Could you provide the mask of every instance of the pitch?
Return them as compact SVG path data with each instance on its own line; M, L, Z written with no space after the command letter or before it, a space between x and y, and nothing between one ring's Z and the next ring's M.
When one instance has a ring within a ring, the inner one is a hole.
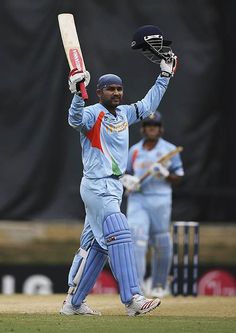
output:
M124 308L117 295L90 295L87 299L89 305L102 312L103 317L63 316L58 314L64 295L40 296L29 296L16 295L12 296L0 296L0 332L34 333L69 332L67 333L81 332L92 333L141 332L153 332L162 333L177 332L226 333L235 331L236 327L236 297L199 297L195 298L191 297L169 297L164 299L160 307L155 311L149 314L135 318L127 317L125 314Z

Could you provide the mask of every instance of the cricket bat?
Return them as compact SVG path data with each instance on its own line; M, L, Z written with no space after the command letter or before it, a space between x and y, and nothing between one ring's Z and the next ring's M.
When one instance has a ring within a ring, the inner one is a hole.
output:
M168 161L174 156L179 153L183 151L183 147L181 146L179 146L177 147L171 151L160 158L160 159L156 162L161 164L166 162ZM142 183L144 180L145 179L152 173L148 170L140 179L140 183Z
M63 13L58 15L58 19L61 36L63 44L67 59L69 64L70 70L77 68L80 72L85 72L86 70L82 53L77 33L74 18L72 14L68 13ZM80 91L83 99L86 100L88 99L88 95L85 86L84 82L80 82Z

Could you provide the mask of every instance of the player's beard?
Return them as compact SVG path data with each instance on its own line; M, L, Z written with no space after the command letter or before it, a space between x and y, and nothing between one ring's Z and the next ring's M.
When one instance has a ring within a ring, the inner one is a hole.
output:
M112 98L105 100L104 99L102 103L103 105L103 106L109 110L115 110L117 106L118 107L121 103L121 98L119 97L112 97Z

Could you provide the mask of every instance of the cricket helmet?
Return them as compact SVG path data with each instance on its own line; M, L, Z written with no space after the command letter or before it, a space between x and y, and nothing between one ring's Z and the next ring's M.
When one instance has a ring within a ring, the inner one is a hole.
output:
M163 34L159 27L152 25L145 25L138 28L134 34L131 44L131 49L141 49L142 53L151 61L155 63L160 63L162 59L169 61L173 58L173 53L170 47L172 41L164 39Z
M145 25L140 27L136 30L136 31L133 36L133 39L131 44L131 48L134 49L141 49L147 47L147 43L146 42L145 37L155 35L160 37L162 41L162 45L164 46L168 46L171 45L172 41L164 40L163 34L159 27L152 25Z
M158 126L162 126L162 117L160 113L161 112L155 111L157 112L153 113L146 118L142 121L142 127L149 126L153 126L151 125Z

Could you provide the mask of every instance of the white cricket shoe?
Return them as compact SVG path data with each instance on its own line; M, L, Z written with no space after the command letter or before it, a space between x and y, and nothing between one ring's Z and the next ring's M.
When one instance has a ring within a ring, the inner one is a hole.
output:
M130 304L126 305L126 311L128 316L136 316L138 315L147 313L153 310L160 305L161 301L161 300L157 298L155 299L148 299L141 295L137 294L135 295L134 295L132 300Z
M75 307L71 304L65 301L64 301L63 305L60 311L60 314L67 315L86 315L90 316L92 315L101 316L101 313L92 309L87 305L86 301L83 301L80 307Z
M159 287L151 289L150 294L151 297L158 298L162 299L163 298L169 295L170 295L170 291L167 288L165 289L161 287Z

